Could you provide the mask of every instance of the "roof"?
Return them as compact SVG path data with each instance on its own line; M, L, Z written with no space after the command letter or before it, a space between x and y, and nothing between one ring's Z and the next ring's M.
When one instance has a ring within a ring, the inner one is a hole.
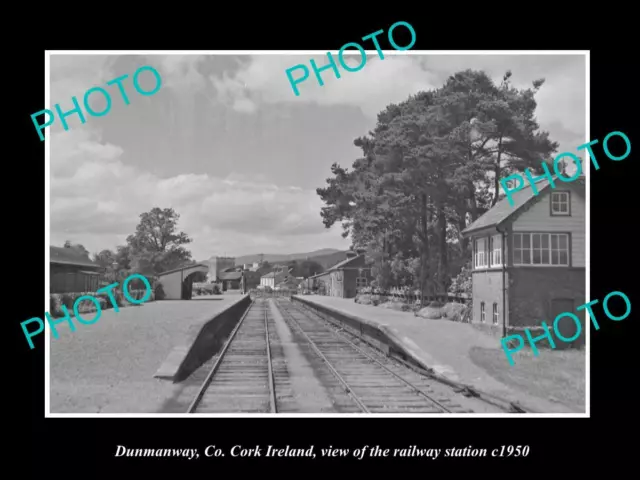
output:
M275 272L270 272L262 276L261 278L275 278L276 275L286 275L286 272L278 271L273 271Z
M279 285L276 286L297 286L299 283L299 281L293 277L288 277L287 279L277 284Z
M317 273L314 275L309 276L311 277L307 277L307 281L313 278L325 277L323 276L328 275L331 273L328 269L327 271L321 273Z
M87 267L100 268L100 265L92 261L86 253L81 250L71 247L66 248L64 247L60 247L50 246L50 263L70 265Z
M162 276L173 273L193 268L198 267L206 268L208 271L209 267L207 264L203 263L195 263L197 264L193 264L187 265L170 270L163 272L157 274L157 276Z
M327 271L328 272L340 269L346 267L347 265L363 256L363 254L359 254L351 258L348 258L329 268Z
M318 278L320 277L329 275L331 272L332 271L328 270L327 271L320 273L314 275L307 278L310 279Z
M466 236L476 231L491 227L499 226L508 220L514 215L521 212L525 206L541 199L549 188L549 181L545 179L535 183L538 194L535 194L529 183L522 189L512 193L513 207L506 196L500 200L490 209L463 230L462 234ZM584 175L574 181L565 185L577 185L579 189L584 189L585 185ZM553 177L556 187L565 183Z
M221 280L237 280L241 279L242 276L242 272L221 272L217 277Z

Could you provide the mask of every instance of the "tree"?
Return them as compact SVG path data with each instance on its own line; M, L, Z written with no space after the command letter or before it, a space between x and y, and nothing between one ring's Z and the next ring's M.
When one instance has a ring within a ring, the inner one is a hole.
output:
M99 264L101 267L110 269L113 268L113 263L116 262L116 254L112 251L108 249L105 249L100 252L93 255L93 261Z
M122 272L126 273L131 271L131 267L130 250L129 246L125 246L119 245L115 251L106 248L98 253L93 254L93 261L109 271L113 270L115 262L115 272Z
M119 270L125 270L127 271L131 269L131 248L127 245L117 247L117 250L115 256L115 260L117 261Z
M446 292L452 275L464 264L470 254L467 241L461 234L469 220L473 221L498 201L500 178L528 168L541 174L540 161L549 161L558 144L550 141L547 132L540 132L535 119L535 94L543 84L543 80L534 81L532 89L518 90L510 85L511 72L507 72L501 84L497 86L485 72L466 70L450 77L442 87L432 91L419 93L396 105L390 105L379 114L375 129L367 136L356 139L353 143L362 149L363 157L356 160L351 171L333 163L327 188L318 188L317 193L325 204L320 213L327 228L341 221L344 237L350 236L354 245L367 248L369 261L380 285L405 284L413 279L422 292Z
M70 240L66 240L64 244L64 248L72 248L84 253L88 256L89 256L89 252L83 245L79 244L73 244Z
M139 223L134 234L127 237L127 244L131 261L131 267L136 271L149 274L157 274L184 265L191 260L191 253L184 246L192 241L185 232L177 232L177 224L180 217L173 208L162 209L155 207L151 211L141 214Z
M303 260L301 261L290 261L287 265L290 271L289 275L293 277L302 277L307 278L316 274L324 272L323 266L317 262L312 260Z
M467 166L462 173L471 174L467 181L479 180L474 173L481 173L481 180L493 182L493 190L490 207L498 203L499 180L515 171L523 171L528 168L537 173L542 173L541 161L550 162L552 154L557 151L558 143L550 141L548 132L540 131L535 116L536 106L535 95L545 83L544 79L535 80L530 89L517 89L511 85L512 71L506 72L500 85L496 86L485 72L465 70L450 77L442 89L436 101L438 110L450 124L449 130L453 144L457 146L456 155L467 155Z

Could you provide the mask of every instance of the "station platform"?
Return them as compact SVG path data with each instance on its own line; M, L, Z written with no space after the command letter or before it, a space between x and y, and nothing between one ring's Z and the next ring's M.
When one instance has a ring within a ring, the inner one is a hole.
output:
M56 326L60 337L55 340L51 334L49 342L50 364L50 410L52 414L67 413L107 413L112 414L143 413L161 413L167 401L175 396L176 385L166 380L157 372L166 371L172 374L179 366L192 347L200 331L225 311L242 301L245 296L237 295L218 295L195 298L191 300L161 300L124 308L117 312L112 309L104 310L99 321L91 325L78 324L75 332L71 332L65 322Z
M412 312L401 312L368 305L357 304L354 300L327 296L308 295L302 296L293 296L294 300L322 307L326 310L362 323L379 330L376 334L384 336L407 356L423 367L453 381L518 404L530 411L538 413L584 413L584 408L580 409L539 396L532 395L531 392L500 380L472 360L473 349L482 349L486 351L498 351L503 360L505 369L518 368L517 359L515 367L510 366L502 350L499 339L480 331L465 323L455 322L446 319L430 320L415 316ZM532 374L531 382L539 382L544 380Z

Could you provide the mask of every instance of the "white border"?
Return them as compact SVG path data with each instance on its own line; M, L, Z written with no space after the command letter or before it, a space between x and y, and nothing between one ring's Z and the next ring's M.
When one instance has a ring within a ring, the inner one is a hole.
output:
M368 418L372 417L389 418L544 418L590 418L590 328L586 328L586 370L585 413L489 414L323 414L171 414L154 413L152 414L50 413L50 336L49 329L45 327L45 418L287 418L291 417L312 418L332 417L339 418ZM59 51L46 51L45 52L45 108L50 107L50 55L326 55L326 50L239 51L155 51L151 50ZM590 142L590 51L547 51L543 50L531 51L506 50L492 51L433 51L423 50L391 51L383 50L385 55L585 55L585 130L586 134L585 143ZM45 311L50 310L49 299L50 278L49 274L50 214L50 134L45 139ZM587 157L583 163L586 180L586 210L585 214L586 230L586 283L585 298L590 299L590 162ZM377 50L366 50L367 55L377 55ZM345 55L359 55L359 53L349 51ZM339 53L336 49L332 53Z

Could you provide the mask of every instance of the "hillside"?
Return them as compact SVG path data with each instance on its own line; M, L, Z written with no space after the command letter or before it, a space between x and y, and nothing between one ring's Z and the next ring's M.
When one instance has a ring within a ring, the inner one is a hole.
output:
M322 265L325 270L338 263L346 259L346 251L337 251L337 252L310 257L310 259Z
M303 260L307 258L317 261L324 266L323 262L329 260L334 256L345 258L344 252L336 249L323 249L311 252L288 254L264 254L263 257L264 261L271 263L283 262L295 260ZM254 254L252 255L247 255L236 258L236 265L241 265L247 263L260 262L261 254ZM338 262L337 260L331 264L332 265Z

